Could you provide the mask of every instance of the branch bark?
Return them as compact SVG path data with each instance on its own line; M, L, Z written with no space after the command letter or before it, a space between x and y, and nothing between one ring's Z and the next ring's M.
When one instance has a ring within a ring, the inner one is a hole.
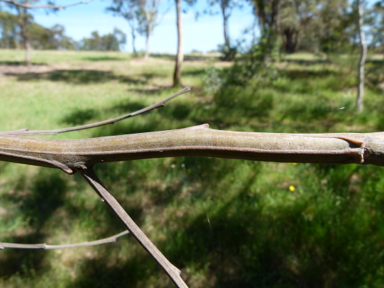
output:
M322 163L345 164L354 163L384 166L384 133L368 133L364 134L354 133L326 134L288 134L222 131L210 129L206 124L184 129L126 135L95 138L79 140L52 140L28 138L13 136L0 136L0 161L5 161L60 169L69 174L75 173L77 169L92 166L99 163L155 158L191 156L229 158L259 161L309 163Z
M185 283L180 276L180 270L170 263L166 257L162 254L130 217L118 202L109 192L105 187L94 171L92 167L83 167L77 171L79 172L99 195L103 199L126 226L130 232L142 246L157 262L164 270L177 287L182 288L189 288Z

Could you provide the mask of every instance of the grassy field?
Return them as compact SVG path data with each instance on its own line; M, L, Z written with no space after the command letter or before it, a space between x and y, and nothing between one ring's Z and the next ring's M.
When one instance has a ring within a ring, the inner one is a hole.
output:
M183 277L190 287L267 287L271 288L300 287L384 287L384 184L382 168L368 166L267 163L205 158L167 158L107 164L95 168L105 184L137 223L173 264L181 269ZM189 55L183 65L183 85L192 87L191 93L177 98L161 109L105 127L48 137L56 139L75 139L181 128L206 123L213 128L238 131L293 132L371 132L384 130L384 94L380 87L383 82L382 63L378 57L368 64L365 112L358 114L354 108L356 89L355 59L350 57L334 57L326 61L310 55L295 55L278 64L276 75L270 80L250 82L247 87L228 86L214 92L209 85L213 72L230 65L197 55ZM171 57L156 55L146 62L121 53L34 51L32 55L33 66L29 69L21 65L23 58L22 51L0 50L0 131L27 127L34 129L51 129L89 123L111 118L140 109L174 93L177 89L170 88L174 64ZM61 244L95 240L115 234L126 229L79 175L69 176L56 170L0 162L0 242ZM17 250L7 249L0 251L0 287L173 287L165 274L129 234L113 244L67 250Z

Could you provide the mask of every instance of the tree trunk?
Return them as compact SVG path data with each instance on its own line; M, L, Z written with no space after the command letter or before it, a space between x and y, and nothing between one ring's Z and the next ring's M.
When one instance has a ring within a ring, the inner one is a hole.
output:
M31 66L30 55L31 50L31 46L28 35L27 30L28 22L28 18L27 9L16 6L18 14L18 18L20 27L23 44L25 51L25 63L28 67Z
M131 29L132 43L133 55L136 56L137 56L137 51L135 45L136 36L135 31L135 25L134 18L129 18L127 15L126 18L128 21L129 25ZM133 15L134 13L133 7L131 5L129 8L130 14L128 15Z
M148 60L150 52L150 40L149 42L150 38L150 27L148 27L146 33L146 50L144 58L146 60Z
M135 47L135 40L136 38L135 31L134 27L131 26L131 30L132 42L132 47L134 56L138 55L137 54L137 51Z
M296 50L298 45L298 37L299 31L294 28L290 27L288 28L283 29L284 41L284 48L285 52L289 53L293 53L297 51Z
M27 66L30 67L31 65L30 55L31 53L31 46L28 36L27 36L25 40L25 61Z
M176 8L176 14L177 18L176 20L177 28L178 40L178 44L177 53L175 61L175 68L173 78L173 86L181 86L181 66L183 61L184 55L183 57L182 33L181 12L181 0L175 0Z
M363 29L363 11L361 3L361 1L357 0L358 16L359 14L358 21L358 26L360 38L360 42L361 50L359 65L358 72L358 92L356 104L357 109L359 112L363 111L364 107L363 101L364 95L364 67L366 59L367 51L367 46L365 38L365 33Z
M229 47L230 45L229 35L228 30L228 16L226 13L227 6L225 0L222 0L220 5L222 13L223 19L223 27L224 41L226 46Z

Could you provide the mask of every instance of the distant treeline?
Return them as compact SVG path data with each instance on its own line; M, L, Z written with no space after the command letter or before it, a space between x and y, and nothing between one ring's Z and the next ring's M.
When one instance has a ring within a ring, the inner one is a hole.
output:
M90 38L84 38L79 41L77 41L65 35L65 28L61 25L57 24L50 28L43 27L35 22L32 15L28 15L30 24L28 25L27 29L30 40L31 47L36 50L84 50L107 51L120 51L121 46L126 43L126 34L115 28L113 32L105 35L99 35L97 31L92 32ZM22 29L18 20L18 16L4 11L0 11L0 48L13 49L24 49L21 32Z

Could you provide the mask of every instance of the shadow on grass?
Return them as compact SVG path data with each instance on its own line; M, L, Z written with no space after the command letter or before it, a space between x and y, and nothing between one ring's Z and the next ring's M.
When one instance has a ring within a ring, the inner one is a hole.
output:
M182 76L201 76L201 78L204 74L205 76L205 69L196 69L192 70L186 70L182 71Z
M96 62L103 61L123 61L128 60L127 58L119 57L100 56L96 56L94 57L86 57L82 58L83 60Z
M18 81L30 81L47 80L55 82L66 82L74 84L89 84L104 83L110 81L118 81L123 83L136 84L146 84L149 79L156 75L148 73L140 77L136 78L114 74L114 73L109 71L91 70L55 70L55 71L39 73L27 73L23 74L9 73L5 73L5 75L12 76L17 76Z
M27 66L25 62L26 61L0 61L0 65L18 66ZM33 66L44 66L48 64L44 63L40 63L34 62L30 64Z
M64 287L73 288L97 288L120 287L143 287L138 284L152 275L149 274L155 269L149 269L148 265L151 259L146 259L150 257L136 257L131 261L110 265L108 262L108 256L111 254L106 251L94 259L87 259L82 262L82 267L78 277L72 282ZM147 267L143 267L144 264Z
M185 55L184 56L184 61L191 61L189 62L198 61L207 61L211 59L215 59L217 60L221 57L217 56L213 56L197 55L193 55L187 54ZM151 54L150 57L162 59L171 60L171 61L175 60L175 55L171 54L158 54L154 53L156 54Z
M302 59L285 59L281 61L283 62L287 62L288 63L300 65L305 66L310 66L320 64L328 64L333 63L329 60L323 59L325 60L319 59L310 59L306 60Z
M292 80L304 79L313 78L322 78L326 76L334 76L336 77L338 73L336 71L332 70L325 69L319 70L313 71L315 70L306 70L292 69L294 70L289 70L284 73L286 77Z
M5 195L4 200L16 203L22 215L31 231L21 236L13 236L8 238L6 242L29 244L36 244L45 243L46 236L44 230L44 226L51 218L56 210L64 204L64 198L66 190L66 181L61 178L58 171L54 174L44 171L36 177L37 178L32 180L32 189L28 191L25 177L19 178L13 193ZM34 273L39 273L47 269L47 264L45 260L46 251L41 251L22 249L4 249L0 258L0 277L7 278L14 274L18 274L24 277L32 277Z

